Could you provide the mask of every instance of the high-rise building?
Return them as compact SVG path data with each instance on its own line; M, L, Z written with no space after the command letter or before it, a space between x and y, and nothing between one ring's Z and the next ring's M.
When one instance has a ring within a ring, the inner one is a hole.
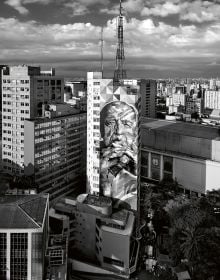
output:
M0 279L5 279L9 280L18 279L23 280L36 279L43 279L44 273L45 256L48 236L48 214L49 200L48 195L39 195L16 196L10 195L1 197L0 204Z
M64 83L63 79L46 73L41 74L40 67L34 67L23 65L15 66L5 67L2 72L2 158L4 171L13 174L19 175L24 173L24 120L27 119L42 115L42 104L46 104L49 102L63 102Z
M215 79L211 79L209 84L209 88L212 90L216 90L216 80Z
M37 189L37 192L45 192L50 194L50 201L78 190L78 193L84 192L83 183L85 186L86 170L86 113L81 113L67 104L52 104L46 106L44 117L25 120L24 125L24 174L31 177L34 185Z
M2 130L2 70L7 66L3 65L0 65L0 144L1 146ZM1 155L0 158L1 160ZM1 166L1 161L0 164Z
M153 118L157 117L156 116L156 105L157 89L157 85L156 80L152 80L150 79L146 80L142 79L141 81L140 79L140 84L141 102L141 116Z
M139 126L140 96L140 86L137 80L121 80L121 85L115 85L112 79L102 79L102 73L96 72L89 72L87 84L88 88L87 116L87 191L93 194L100 194L111 197L119 202L123 201L129 205L132 209L137 209L137 191L139 182L138 177L139 172L138 165Z
M219 91L213 90L206 90L204 94L204 106L205 108L214 109L220 109L220 89Z

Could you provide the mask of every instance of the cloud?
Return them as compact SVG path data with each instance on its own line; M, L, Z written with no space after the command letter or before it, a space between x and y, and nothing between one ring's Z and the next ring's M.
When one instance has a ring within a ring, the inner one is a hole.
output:
M89 8L90 6L98 4L103 5L107 5L109 4L109 0L67 0L65 1L64 2L64 7L65 7L69 9L69 7L72 11L72 15L75 16L88 14L90 12Z
M21 14L23 15L27 15L29 12L27 8L25 7L24 6L24 5L29 4L39 3L42 4L48 4L53 0L6 0L4 3L10 6L16 10Z
M137 13L143 17L147 17L151 16L156 17L161 17L163 18L168 17L171 15L177 15L180 21L188 21L198 23L214 21L218 21L220 12L220 0L212 1L192 0L188 1L178 0L167 0L169 1L161 0L151 0L147 1L143 0L128 0L123 2L123 5L125 13ZM100 12L103 13L117 15L118 13L118 5L114 5L111 7L107 7L100 9Z
M183 5L176 4L168 1L162 4L158 4L154 6L149 8L150 7L143 7L145 8L141 11L141 15L144 16L154 15L155 16L166 17L169 15L175 14L179 14L181 10L181 6Z
M4 3L10 6L16 10L21 14L26 16L29 12L29 11L26 7L26 5L31 4L39 4L46 5L52 3L57 3L61 4L65 7L72 10L73 11L73 15L83 15L89 13L89 11L88 7L96 4L105 5L109 4L109 0L5 0L5 2Z
M187 20L193 22L197 22L199 23L212 21L219 20L220 8L220 1L219 4L217 2L205 1L198 0L187 4L183 10L180 15L180 19L183 20Z
M123 11L125 14L128 13L140 13L144 7L144 1L142 0L126 0L128 1L123 1L123 6L122 4L123 10ZM112 15L118 15L119 13L119 4L116 4L111 7L107 8L104 8L100 9L100 12Z
M0 56L1 62L7 64L10 62L46 64L64 69L64 67L67 74L69 67L76 68L80 73L96 70L100 64L100 27L89 23L57 24L50 24L44 25L34 21L30 21L22 22L14 18L0 18L0 47L1 51ZM125 48L126 66L129 72L150 69L159 69L161 71L179 71L184 68L190 72L198 64L205 69L205 65L211 64L211 62L220 60L219 48L220 40L220 23L217 23L199 27L193 24L187 25L172 26L163 22L156 22L151 19L142 19L132 18L128 21L125 20L124 42ZM115 35L116 17L112 20L108 20L104 28L104 53L105 67L108 69L114 69L114 63L116 48L116 39Z

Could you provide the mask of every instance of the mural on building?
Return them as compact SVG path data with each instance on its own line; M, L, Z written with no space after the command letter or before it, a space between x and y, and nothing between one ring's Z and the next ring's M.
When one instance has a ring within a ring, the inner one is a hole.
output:
M138 151L138 115L137 104L138 98L137 94L131 95L127 95L126 87L119 90L121 94L117 95L118 99L114 98L105 103L103 102L101 107L100 120L101 143L100 148L100 182L101 188L100 190L103 195L112 197L115 202L115 206L137 210L137 173Z

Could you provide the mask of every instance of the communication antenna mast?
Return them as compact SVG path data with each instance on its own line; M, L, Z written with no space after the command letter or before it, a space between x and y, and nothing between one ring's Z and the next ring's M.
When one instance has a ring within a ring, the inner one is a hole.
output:
M118 19L117 22L117 37L118 41L117 44L116 59L114 75L114 80L117 81L121 81L119 80L124 79L127 77L126 72L126 71L124 68L125 57L124 52L123 30L123 23L124 17L122 11L122 0L120 0L119 13Z
M103 25L101 28L101 40L100 38L101 44L101 65L102 79L103 77L103 73L104 69L103 64L103 47L104 43L103 36Z

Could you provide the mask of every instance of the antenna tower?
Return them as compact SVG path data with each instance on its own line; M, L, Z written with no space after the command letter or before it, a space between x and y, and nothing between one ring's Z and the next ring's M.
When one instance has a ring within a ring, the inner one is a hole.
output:
M103 25L101 28L101 40L100 38L101 44L101 65L102 79L103 77L103 69L104 71L103 62L103 46L104 42L103 37Z
M118 15L117 24L117 37L118 41L117 44L116 59L114 75L114 80L117 81L121 81L119 80L124 79L128 76L126 76L126 71L124 68L124 63L125 59L124 52L123 31L123 22L124 18L122 12L122 0L120 0L119 17Z

